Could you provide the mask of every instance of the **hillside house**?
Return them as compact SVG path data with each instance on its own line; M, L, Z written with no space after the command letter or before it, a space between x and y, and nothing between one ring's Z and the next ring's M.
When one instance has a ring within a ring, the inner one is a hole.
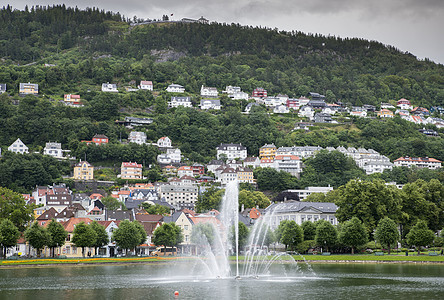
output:
M120 178L123 179L127 180L142 179L142 165L135 162L122 162L121 167L121 171Z
M76 180L93 180L94 168L91 164L86 161L81 161L75 165L74 170L74 174L73 178Z
M241 145L242 144L219 144L221 145L216 148L217 152L217 157L218 161L222 157L224 157L230 160L238 158L243 159L247 158L247 149L246 147Z
M217 88L213 87L206 87L202 85L201 88L200 94L202 98L209 97L218 97L218 93Z
M39 87L38 84L34 84L29 82L27 83L20 83L19 88L19 94L22 95L37 95L39 91Z
M185 88L183 86L176 84L171 84L167 87L166 91L168 92L175 93L183 93L185 92Z
M220 100L203 99L200 101L200 105L199 105L202 110L208 110L210 109L219 110L221 109L221 105Z
M118 92L117 87L117 85L115 84L111 84L108 82L106 83L102 83L102 86L101 91L104 92Z
M142 90L146 90L153 91L153 85L152 81L141 81L138 87L138 88Z
M192 107L191 97L171 97L171 101L169 102L168 103L168 107L172 108L180 106L188 107Z
M133 143L140 144L138 145L144 144L146 143L147 137L145 132L143 132L131 131L129 136L128 138L128 142Z
M24 154L25 153L29 153L29 148L22 142L20 138L17 139L17 140L8 147L8 151L16 153Z

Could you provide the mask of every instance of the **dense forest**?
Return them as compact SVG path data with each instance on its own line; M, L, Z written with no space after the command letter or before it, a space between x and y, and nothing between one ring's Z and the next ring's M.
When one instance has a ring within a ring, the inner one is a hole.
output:
M265 107L256 107L247 115L242 113L247 101L232 101L222 96L223 110L207 112L191 108L167 108L167 102L172 95L163 91L170 83L182 84L196 106L201 85L213 86L222 91L227 85L240 86L247 94L257 87L265 87L271 96L280 93L298 97L312 91L324 94L329 103L339 101L351 105L374 104L407 98L416 106L444 106L444 66L427 60L421 61L409 53L403 53L393 47L374 41L305 34L298 31L287 32L266 28L256 28L234 24L209 24L168 22L133 26L124 16L94 8L83 10L63 6L36 6L20 11L8 6L0 9L0 83L7 84L7 93L0 95L0 145L4 152L9 145L19 138L34 151L41 151L47 142L56 141L78 158L87 157L89 162L97 164L126 160L143 161L147 164L154 164L158 150L154 147L123 144L130 131L114 122L128 116L151 117L155 122L136 130L144 131L152 142L163 136L169 136L175 145L181 149L187 162L207 162L215 158L216 148L220 143L241 143L248 148L249 155L258 155L258 148L267 143L273 143L277 146L310 145L325 147L349 146L371 148L393 159L406 155L444 159L443 129L427 125L441 134L437 137L430 137L417 132L422 127L396 117L392 120L342 118L339 124L314 126L309 132L293 130L295 123L301 120L296 114L270 115ZM39 96L18 96L18 87L21 82L39 83ZM90 140L95 133L107 134L111 143L105 147L87 146L80 140ZM153 80L155 91L124 92L123 86L135 86L142 80ZM60 102L67 93L79 94L85 106L78 108L69 107ZM117 83L120 90L118 94L102 93L99 88L103 82ZM295 183L291 179L286 187L304 187L315 177L308 171L306 177ZM318 178L319 184L342 183L337 173L336 177ZM48 172L50 179L59 177L67 166ZM13 187L21 182L11 183L5 174L2 181ZM359 171L353 170L352 175L363 176ZM414 176L402 171L403 177ZM338 178L338 182L330 183L331 178ZM383 179L392 179L391 174ZM17 161L16 157L5 157ZM9 167L8 172L15 172Z

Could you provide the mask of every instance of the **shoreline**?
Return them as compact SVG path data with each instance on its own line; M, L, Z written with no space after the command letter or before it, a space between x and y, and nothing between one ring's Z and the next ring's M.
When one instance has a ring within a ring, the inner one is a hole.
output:
M162 264L184 260L190 260L195 259L192 257L137 257L133 258L95 258L85 259L81 258L67 259L46 259L18 260L2 260L0 264L0 269L11 268L19 268L50 267L52 266L59 267L63 265L78 266L92 266L115 265L149 264L157 263ZM313 264L425 264L444 264L444 257L438 257L439 259L432 260L428 257L418 257L418 259L391 259L387 255L384 259L380 258L381 259L361 259L354 257L347 259L342 258L334 259L330 257L327 259L303 259L297 258L293 259L298 263L303 262ZM278 263L290 263L291 261L284 260ZM231 263L235 261L230 258Z

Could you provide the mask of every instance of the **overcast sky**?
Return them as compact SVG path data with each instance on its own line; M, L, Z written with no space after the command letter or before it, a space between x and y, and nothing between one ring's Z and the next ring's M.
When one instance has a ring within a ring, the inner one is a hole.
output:
M175 20L185 17L196 18L203 16L211 21L231 23L239 23L243 25L264 26L288 31L296 30L308 33L317 33L342 37L357 37L377 41L394 46L402 51L407 51L421 59L428 58L438 63L444 64L444 0L224 0L88 0L68 0L61 2L16 0L9 2L14 8L23 9L26 4L30 7L34 5L48 5L64 3L68 6L77 6L81 9L94 6L108 11L119 12L127 17L159 19L163 14L172 15Z

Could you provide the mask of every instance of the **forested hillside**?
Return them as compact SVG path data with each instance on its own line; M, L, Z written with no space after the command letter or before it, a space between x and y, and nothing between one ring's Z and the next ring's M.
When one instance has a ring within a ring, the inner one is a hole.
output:
M91 163L109 163L127 160L155 163L158 152L156 147L120 144L128 138L129 130L114 123L126 116L151 117L155 122L136 130L144 131L152 142L163 136L169 136L190 162L207 162L215 157L215 147L221 143L241 143L247 147L250 155L258 155L258 149L266 143L274 143L278 146L313 145L324 147L350 146L372 148L393 160L401 156L427 156L444 160L443 130L427 125L440 133L441 137L429 137L417 132L422 127L396 117L392 120L342 118L338 125L314 126L310 132L293 131L295 123L301 120L296 114L272 115L261 106L248 115L242 114L247 102L230 100L221 96L223 110L207 112L191 108L167 109L167 102L173 94L164 91L171 82L183 85L196 107L199 99L200 85L211 86L223 91L227 85L238 86L248 93L259 86L268 89L269 95L286 94L292 97L306 96L308 92L318 92L325 95L328 103L340 101L349 105L374 104L407 98L416 106L444 106L444 66L426 60L421 62L412 55L375 41L309 35L298 31L288 32L230 24L211 24L168 22L133 26L122 15L93 8L82 10L63 6L33 7L20 11L8 6L0 10L0 83L7 84L7 92L0 96L0 145L4 150L19 137L33 151L41 151L47 141L56 141L78 158L87 157ZM39 95L22 97L17 94L20 82L39 83ZM111 143L104 147L88 146L80 140L90 140L95 133L107 134ZM66 106L60 102L67 93L79 94L85 106L76 108ZM151 80L154 84L154 91L124 92L124 86L135 86L142 80ZM103 82L117 83L120 92L112 94L99 92Z

